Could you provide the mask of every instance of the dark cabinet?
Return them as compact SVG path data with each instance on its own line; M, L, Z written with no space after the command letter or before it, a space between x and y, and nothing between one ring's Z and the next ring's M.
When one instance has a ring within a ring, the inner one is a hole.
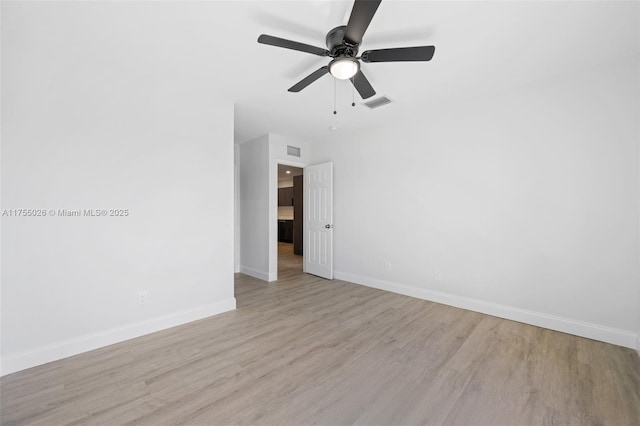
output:
M278 206L293 206L293 220L278 219L278 242L293 243L293 250L295 255L303 255L303 224L304 220L303 209L303 175L293 177L293 187L278 188ZM290 213L288 208L283 217L289 217Z
M288 187L286 188L278 188L278 206L293 206L293 187Z
M293 220L278 220L278 241L280 242L293 243Z

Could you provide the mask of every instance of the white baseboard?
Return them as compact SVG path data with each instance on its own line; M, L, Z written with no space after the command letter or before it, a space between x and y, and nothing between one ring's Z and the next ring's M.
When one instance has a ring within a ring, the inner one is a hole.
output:
M240 270L239 272L264 281L269 281L270 276L268 272L262 271L257 270L246 266L240 265Z
M334 271L334 278L366 286L452 306L554 330L630 348L640 350L640 335L630 331L612 328L596 324L555 316L540 312L526 310L514 307L455 295L376 279L338 271Z
M240 265L239 272L261 280L269 282L276 281L277 279L277 273L274 272L272 273L261 271L248 267Z
M235 309L237 301L233 297L216 303L155 318L104 331L66 340L24 352L3 357L0 363L1 368L0 375L5 375L32 367L78 354L176 326Z

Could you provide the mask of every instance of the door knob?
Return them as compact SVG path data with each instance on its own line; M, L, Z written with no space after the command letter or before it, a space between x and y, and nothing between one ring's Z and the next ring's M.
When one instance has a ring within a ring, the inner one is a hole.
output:
M329 229L333 228L333 225L328 224L324 226L326 227L325 228Z

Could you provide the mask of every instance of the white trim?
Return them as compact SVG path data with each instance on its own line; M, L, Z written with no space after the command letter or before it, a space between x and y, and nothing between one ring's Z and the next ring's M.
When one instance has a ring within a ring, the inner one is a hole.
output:
M630 348L640 350L640 335L630 331L608 327L596 324L518 308L431 290L376 279L339 271L334 271L334 278L370 287L457 307L545 328L592 339Z
M286 159L284 159L276 158L277 165L281 165L293 167L300 168L304 169L307 165L308 164L302 162L290 161ZM276 178L276 182L277 184L277 180Z
M232 297L213 304L206 305L193 309L178 312L123 326L100 332L65 340L28 351L7 356L2 358L0 375L5 375L22 370L120 342L145 335L232 310L236 309L236 300Z
M270 276L268 272L262 271L257 270L243 265L240 265L240 267L239 272L264 281L269 281Z

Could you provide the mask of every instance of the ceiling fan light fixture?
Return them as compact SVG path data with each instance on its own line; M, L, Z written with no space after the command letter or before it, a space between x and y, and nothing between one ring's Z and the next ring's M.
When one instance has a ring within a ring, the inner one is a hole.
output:
M329 71L335 78L343 80L350 79L359 71L360 65L356 58L349 57L341 57L333 60L329 65Z

